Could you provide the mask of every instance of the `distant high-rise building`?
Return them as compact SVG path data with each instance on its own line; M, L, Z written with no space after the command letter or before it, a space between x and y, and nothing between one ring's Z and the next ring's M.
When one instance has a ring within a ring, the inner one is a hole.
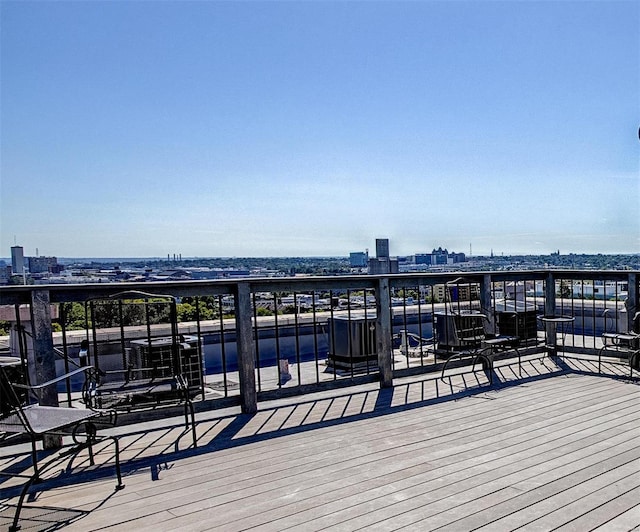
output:
M350 266L353 268L363 268L367 267L368 261L368 252L351 252L350 255Z
M449 252L445 247L444 251L440 246L437 250L433 249L431 256L431 265L442 265L465 262L467 261L465 253L461 253Z
M430 265L431 263L432 257L431 259L431 254L426 254L422 253L424 254L416 254L415 257L415 264L425 264Z
M376 258L370 258L369 260L368 273L373 275L380 274L394 274L399 273L399 263L397 258L384 258L380 259Z
M397 258L390 258L389 253L389 239L376 239L376 258L369 258L368 266L369 274L388 274L399 273L399 266Z
M389 239L376 239L376 257L379 259L389 258Z
M457 263L466 262L467 260L465 253L456 253L452 252L449 257L452 258L454 263Z
M31 274L38 273L59 273L62 268L58 265L56 257L46 257L43 256L39 257L28 257L29 270Z
M11 246L12 271L15 274L24 274L24 251L22 246Z
M11 267L5 263L6 262L0 260L0 285L2 285L7 284L9 280L11 277Z
M446 265L448 262L448 251L445 247L444 251L440 246L437 250L434 248L431 254L432 258L432 264L437 265Z

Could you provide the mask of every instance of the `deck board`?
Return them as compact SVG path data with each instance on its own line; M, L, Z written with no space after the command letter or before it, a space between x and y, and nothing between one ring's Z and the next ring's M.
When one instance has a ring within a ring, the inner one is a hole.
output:
M461 530L545 530L558 527L568 530L630 530L640 526L640 383L562 371L533 360L523 365L523 381L512 367L499 366L496 372L505 385L489 387L484 372L433 379L415 377L399 380L393 389L378 390L375 384L350 392L344 390L264 404L256 416L198 414L199 449L189 449L189 437L181 438L179 423L150 429L134 427L121 437L126 489L113 493L113 478L106 476L89 483L66 485L38 493L38 499L25 510L24 530L28 530L28 515L46 507L64 509L73 517L66 520L67 530L262 530ZM0 527L8 513L0 511Z

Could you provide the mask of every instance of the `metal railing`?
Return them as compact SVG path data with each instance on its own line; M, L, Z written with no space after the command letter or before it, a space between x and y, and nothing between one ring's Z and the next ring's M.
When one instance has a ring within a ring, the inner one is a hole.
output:
M376 381L385 388L392 385L394 377L437 370L447 356L458 348L455 330L446 325L449 318L478 312L486 317L486 332L518 336L522 346L538 351L556 333L542 323L539 316L564 315L574 317L564 347L570 353L597 354L605 327L624 331L634 329L633 317L638 311L639 271L542 270L518 272L438 273L204 281L0 287L0 304L12 327L10 352L26 360L31 379L41 383L78 365L81 342L88 339L93 328L95 342L123 341L124 329L114 332L91 323L89 301L115 295L124 289L171 295L178 300L178 334L198 337L204 376L198 408L202 410L224 404L239 404L245 412L255 412L259 399ZM60 397L71 403L76 396L78 382L68 381L41 400L53 405ZM137 323L145 335L167 335L167 325L148 322ZM126 332L129 338L135 336L133 325Z

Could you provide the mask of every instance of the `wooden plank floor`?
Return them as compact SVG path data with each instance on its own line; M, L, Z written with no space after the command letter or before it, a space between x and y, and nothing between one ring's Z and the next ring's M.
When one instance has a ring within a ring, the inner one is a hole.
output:
M483 372L459 374L443 380L426 377L398 380L393 389L379 391L374 384L269 403L254 417L227 411L198 416L199 449L191 449L189 435L181 437L180 419L120 429L126 489L114 493L113 469L103 465L94 472L100 478L86 483L68 476L66 481L39 493L23 510L22 530L111 530L115 531L212 530L235 531L396 530L505 531L509 530L640 531L640 382L569 371L592 371L581 362L568 361L563 368L536 360L524 363L522 379L512 364L496 368L496 385L489 387ZM15 497L12 491L0 516L0 526L6 527L14 509ZM112 460L108 447L98 459ZM4 456L5 464L23 458ZM10 483L0 484L8 494Z

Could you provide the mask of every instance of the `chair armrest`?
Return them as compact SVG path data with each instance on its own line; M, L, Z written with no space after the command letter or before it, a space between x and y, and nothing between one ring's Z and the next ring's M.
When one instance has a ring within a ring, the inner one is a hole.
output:
M28 385L17 383L11 383L12 386L18 388L30 390L38 390L46 387L66 379L77 374L86 372L94 369L93 366L84 366L45 382L35 385Z

